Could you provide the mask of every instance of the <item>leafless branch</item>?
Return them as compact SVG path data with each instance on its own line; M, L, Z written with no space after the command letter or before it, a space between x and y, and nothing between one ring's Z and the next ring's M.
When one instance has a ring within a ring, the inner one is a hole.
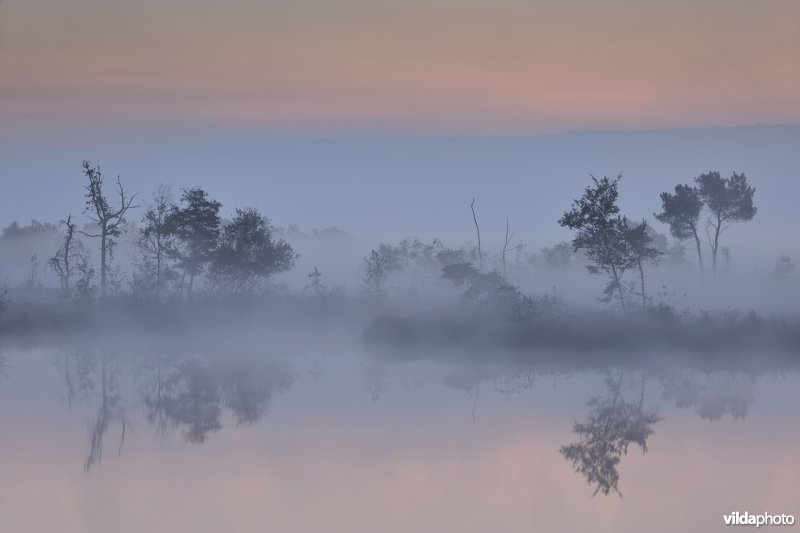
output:
M481 265L483 265L483 259L481 245L480 231L474 207L475 203L475 198L473 197L471 205L470 205L473 217L474 222L476 227L478 246L479 257Z

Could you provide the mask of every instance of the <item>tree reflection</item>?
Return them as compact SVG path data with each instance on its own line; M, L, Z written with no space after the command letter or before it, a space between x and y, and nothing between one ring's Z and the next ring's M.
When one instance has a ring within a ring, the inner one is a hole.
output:
M250 361L239 361L226 366L220 373L222 381L224 403L226 407L232 411L238 424L251 425L261 419L269 410L274 394L287 391L293 382L293 375L286 366L275 363Z
M148 422L154 426L157 434L162 438L166 437L169 426L169 421L166 410L167 388L165 381L164 370L164 364L159 360L152 369L153 371L152 381L145 381L143 404L145 408L145 414ZM146 374L150 367L146 367L143 373Z
M170 428L181 428L184 439L194 443L203 443L209 434L222 428L221 418L224 407L230 410L238 424L253 425L268 412L274 395L288 390L293 381L293 375L287 366L269 361L239 359L220 361L195 356L174 362L165 362L163 357L141 374L146 376L143 402L148 422L154 425L157 433L164 438Z
M695 408L697 414L705 420L718 421L725 415L729 415L735 419L744 419L754 401L754 378L750 376L727 373L705 375L694 373L683 375L671 375L664 379L662 385L665 399L674 400L677 407L682 408Z
M128 356L120 354L98 354L91 350L62 351L54 360L54 364L64 383L67 405L72 406L76 398L99 399L97 415L90 428L89 451L84 466L87 471L102 461L104 437L115 422L121 425L120 452L129 426L127 413L139 406L158 436L166 439L171 430L179 430L187 442L203 444L210 434L221 429L224 408L231 413L238 424L254 424L268 412L274 396L289 389L293 381L293 375L288 366L259 357L245 358L240 356L224 359L215 355L194 355L186 356L164 353ZM122 376L132 376L130 386L122 387Z
M100 356L92 350L75 350L62 352L52 362L64 381L67 405L71 406L76 398L81 397L91 400L97 394L99 403L94 421L89 428L89 450L83 467L87 471L102 461L104 438L113 423L117 421L120 425L120 437L119 450L120 454L125 439L128 422L126 416L120 382L121 369L119 364L108 356Z
M121 433L118 453L121 453L125 438L127 422L120 392L118 378L118 369L113 365L109 365L105 358L100 358L99 362L100 382L100 405L95 422L90 432L90 449L84 467L88 471L92 466L101 462L103 450L103 439L112 422L117 420L121 426Z
M579 437L579 442L561 447L560 452L572 465L575 471L585 476L588 484L595 487L593 495L602 492L605 496L614 491L621 496L618 486L619 474L617 468L622 456L626 455L630 444L635 443L646 453L646 441L654 432L651 426L662 419L653 412L649 412L643 409L645 380L641 379L641 390L638 404L626 401L622 395L623 375L621 371L619 377L616 381L608 377L605 382L608 389L608 396L592 398L588 404L591 408L588 418L585 422L575 422L574 431Z
M87 397L93 393L95 387L94 374L96 372L98 363L96 355L91 350L74 350L63 352L57 355L53 363L56 369L64 381L67 405L71 406L76 397L80 395Z
M190 359L180 363L166 380L159 407L166 419L170 420L173 425L181 427L184 437L189 441L195 443L204 443L208 433L221 429L220 416L221 391L216 377L206 363L197 359Z
M121 348L113 353L86 349L61 352L53 363L63 381L67 405L81 397L97 403L89 431L89 448L84 465L86 471L101 462L105 443L118 424L120 452L130 428L129 416L140 412L159 437L166 438L174 433L191 443L202 444L229 419L240 425L253 425L267 414L276 396L289 390L295 376L288 365L252 352L226 354L171 351L127 354ZM656 413L644 408L645 378L635 380L621 372L605 379L606 393L589 400L587 418L573 423L577 441L561 447L559 452L598 494L620 493L618 467L632 443L646 453L648 439L654 434L653 425L662 419ZM697 374L687 371L662 374L660 378L664 399L674 400L679 407L694 407L703 419L716 420L728 414L736 418L744 418L753 400L754 377L736 373ZM423 368L424 376L417 375L418 367L391 370L409 372L420 383L433 376L437 383L448 388L465 391L471 399L474 422L482 384L493 384L496 392L503 394L524 392L532 388L538 379L549 376L569 376L574 369L555 366L544 369L518 361L512 364L480 361L468 365L452 364ZM387 366L368 364L366 368L368 389L374 402L388 384Z

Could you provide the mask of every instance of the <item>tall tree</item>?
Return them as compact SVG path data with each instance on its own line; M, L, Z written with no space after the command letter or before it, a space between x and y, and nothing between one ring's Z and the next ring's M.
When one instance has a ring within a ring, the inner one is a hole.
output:
M694 237L701 276L704 272L704 267L699 234L698 230L700 217L703 206L703 201L697 188L686 185L676 185L674 195L667 192L661 193L660 197L662 201L662 212L655 215L656 219L669 225L671 235L681 241Z
M734 172L730 178L722 178L718 171L711 171L695 178L701 198L709 210L709 216L706 229L712 256L713 273L717 274L717 255L720 248L720 235L734 223L752 220L757 211L754 202L755 189L748 184L745 174Z
M153 281L156 299L160 300L162 290L168 270L167 259L175 254L175 237L171 222L171 216L175 209L172 193L168 188L162 185L153 195L152 202L147 206L142 220L143 226L138 230L137 246L145 259L145 264L152 268Z
M126 222L125 215L129 209L139 207L132 204L138 193L131 194L123 188L119 176L116 180L118 201L118 206L112 207L103 191L104 179L99 166L92 167L89 161L83 161L83 172L89 182L86 188L86 207L84 211L90 220L98 226L100 233L92 234L81 231L86 237L100 238L100 273L101 297L105 298L107 290L108 260L112 257L114 248L117 244L115 238L121 236L121 226Z
M633 266L628 242L625 233L626 221L619 213L619 209L617 205L619 176L613 179L606 177L598 179L591 175L594 185L586 188L582 197L573 202L573 208L565 213L559 220L559 225L578 231L572 242L574 251L584 250L591 263L587 265L587 270L594 274L604 273L609 279L601 301L610 301L615 293L624 312L628 313L622 282L623 273Z
M220 222L219 211L222 205L218 201L209 199L207 192L201 188L184 189L181 199L181 206L173 211L167 219L172 231L181 243L176 254L180 266L183 270L184 276L189 275L188 295L191 296L195 278L212 259L217 246L217 242L220 234ZM183 288L183 278L180 286Z
M287 271L294 266L297 255L289 244L280 239L274 240L272 233L273 229L268 218L252 208L236 209L236 214L231 222L224 226L211 266L213 277L229 290L239 293L250 289L261 279L265 279L274 274Z

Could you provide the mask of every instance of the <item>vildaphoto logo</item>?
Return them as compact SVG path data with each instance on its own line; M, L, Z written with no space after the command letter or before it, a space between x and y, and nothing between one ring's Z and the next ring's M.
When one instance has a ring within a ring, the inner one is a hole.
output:
M741 513L737 511L722 516L726 525L755 526L756 528L767 525L790 526L794 524L795 520L794 515L784 514L779 514L771 515L767 513L759 514L753 514L746 512Z

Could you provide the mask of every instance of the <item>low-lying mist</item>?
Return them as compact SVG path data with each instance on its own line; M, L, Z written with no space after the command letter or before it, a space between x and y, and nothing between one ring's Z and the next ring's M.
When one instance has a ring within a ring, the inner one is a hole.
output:
M0 329L5 343L90 336L110 337L151 332L183 339L236 336L289 349L307 342L367 345L410 353L509 350L529 359L559 352L588 354L703 353L708 360L722 354L764 352L781 359L800 349L797 306L800 284L788 242L769 256L732 238L762 216L761 196L774 197L774 191L754 187L746 173L701 171L693 178L660 184L661 193L637 200L635 210L626 196L625 178L589 177L572 189L572 198L560 205L561 216L535 227L518 227L508 215L500 239L487 219L498 214L478 197L463 201L461 238L436 238L436 226L427 227L427 237L364 239L369 233L335 225L308 229L248 206L225 206L202 186L174 189L163 184L153 191L140 191L123 177L112 178L97 164L84 160L80 203L58 220L7 225L0 235ZM565 238L541 244L541 236L557 233ZM652 219L631 214L652 212Z

